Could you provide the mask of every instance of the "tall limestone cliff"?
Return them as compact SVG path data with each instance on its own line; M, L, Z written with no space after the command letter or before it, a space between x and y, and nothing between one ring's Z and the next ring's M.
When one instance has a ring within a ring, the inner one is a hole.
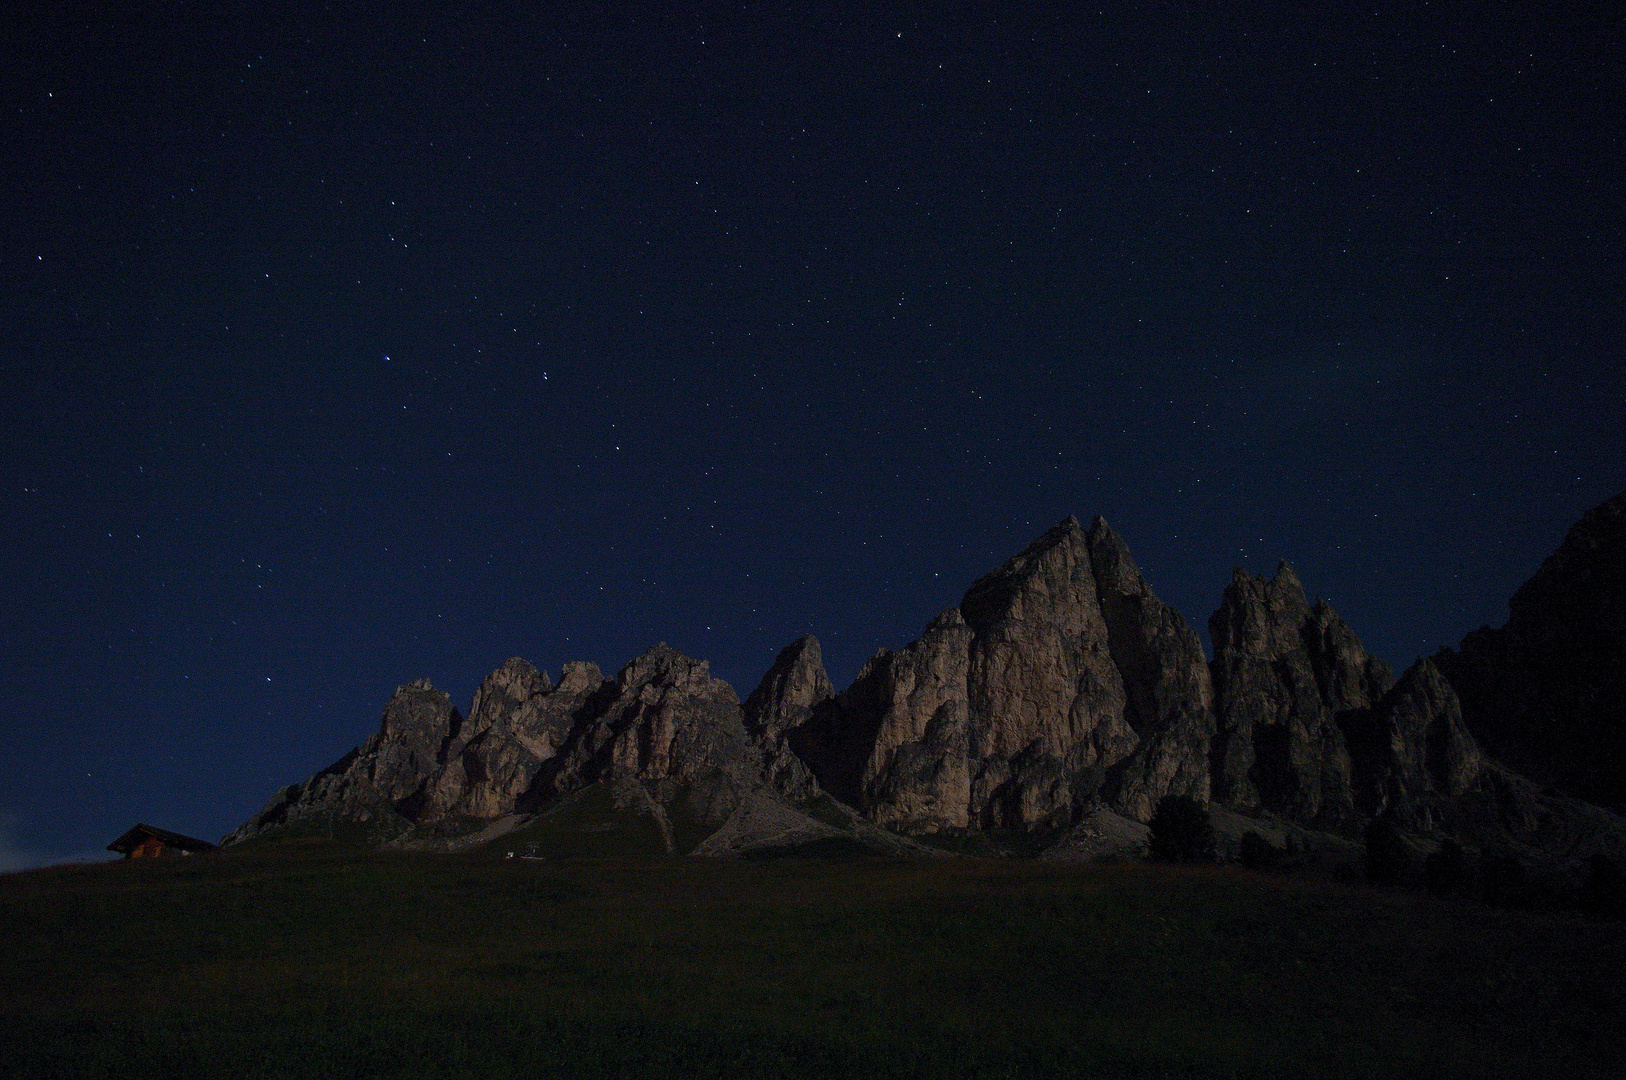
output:
M963 828L1029 829L1066 824L1103 796L1130 816L1147 820L1161 797L1172 793L1208 797L1208 748L1213 731L1209 672L1200 641L1180 615L1155 597L1122 540L1099 518L1088 533L1071 517L969 588L960 605L935 619L919 640L899 650L881 649L846 691L792 732L791 743L827 790L883 823L909 831Z
M292 826L383 840L395 839L415 827L472 824L530 810L601 780L643 780L668 793L719 777L735 797L762 774L761 754L748 744L739 704L729 684L710 676L707 666L661 644L626 665L613 683L604 680L595 664L566 663L557 686L525 660L512 658L482 682L465 722L445 694L421 679L398 689L386 708L379 731L367 742L309 780L281 790L263 810L226 839L229 844Z
M743 706L743 717L748 737L763 759L764 780L771 789L796 799L810 797L817 787L809 769L791 748L788 733L808 723L819 709L827 707L834 699L834 690L823 665L819 642L809 634L783 648Z
M1433 659L1461 699L1465 723L1492 756L1516 767L1536 781L1605 805L1626 807L1626 492L1587 512L1568 532L1560 547L1510 599L1508 621L1501 629L1483 628L1467 635L1458 650L1442 649Z
M850 803L878 823L922 831L967 825L969 800L967 704L967 650L971 634L957 610L952 609L933 620L920 640L898 651L881 649L862 669L852 686L792 734L792 746L804 756L820 783L836 797Z
M1605 811L1553 795L1494 761L1499 746L1545 769L1544 777L1606 791L1623 730L1626 494L1593 511L1514 599L1508 628L1471 634L1461 650L1416 663L1398 682L1325 602L1312 603L1285 562L1269 580L1237 570L1209 624L1215 650L1211 662L1191 625L1155 595L1123 540L1099 517L1087 532L1070 517L973 585L910 645L878 651L847 689L836 694L811 635L784 648L744 704L704 663L659 644L606 680L594 664L566 663L557 685L525 660L511 658L482 682L465 721L444 694L422 679L396 689L372 738L309 780L283 789L227 843L290 827L382 841L472 835L601 796L654 824L665 850L705 849L709 829L732 851L762 829L803 837L865 834L908 846L896 833L989 830L1045 834L1114 812L1144 823L1166 794L1216 801L1237 811L1346 830L1376 817L1470 841L1578 851L1626 849L1626 827ZM1550 749L1544 739L1587 747L1595 760Z
M1299 820L1348 820L1354 813L1350 757L1337 717L1373 705L1394 681L1388 666L1366 654L1351 631L1324 602L1311 609L1298 578L1284 562L1271 580L1256 579L1239 568L1210 621L1217 728L1212 759L1214 798L1241 808L1270 810Z
M565 664L559 686L554 688L546 675L521 658L512 658L484 680L475 695L468 718L448 750L446 762L429 789L429 806L434 815L492 819L512 811L529 790L541 767L556 756L573 729L580 710L605 683L596 665L577 662Z
M970 750L975 765L971 812L974 819L990 827L1027 828L1045 822L1062 823L1100 787L1106 770L1136 748L1137 736L1124 717L1126 699L1121 675L1113 662L1086 537L1076 518L1067 518L1005 564L970 586L959 609L972 633L968 679Z
M1436 827L1448 816L1448 802L1463 795L1480 780L1485 763L1481 750L1464 725L1460 705L1450 685L1428 659L1419 660L1373 707L1348 713L1343 724L1351 754L1354 807L1362 819L1385 817L1407 828L1427 830Z
M1140 821L1149 821L1159 800L1166 795L1185 795L1207 803L1210 793L1209 747L1216 732L1210 671L1200 638L1180 614L1159 599L1150 588L1124 542L1102 518L1097 517L1088 535L1089 551L1112 658L1120 674L1125 691L1125 720L1137 737L1134 751L1116 767L1109 781L1110 800L1123 814Z
M607 687L600 707L580 717L570 739L541 772L536 786L539 797L566 793L600 780L639 779L678 787L710 774L725 774L747 783L760 771L750 753L739 702L729 683L711 676L707 662L695 660L662 643L625 665L611 688Z
M280 789L260 812L222 841L234 844L268 831L296 825L332 831L336 822L374 840L390 839L409 828L424 813L428 790L461 726L461 717L447 695L423 678L397 688L383 712L380 728L370 739L306 781Z

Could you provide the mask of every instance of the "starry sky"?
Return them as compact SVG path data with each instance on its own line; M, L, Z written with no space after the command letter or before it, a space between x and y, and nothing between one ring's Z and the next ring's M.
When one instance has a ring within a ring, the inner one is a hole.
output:
M839 686L880 646L903 646L972 582L1063 517L1104 515L1130 543L1155 589L1203 631L1234 566L1268 575L1283 558L1395 669L1489 622L1582 513L1626 487L1626 20L1606 6L1111 4L277 5L167 0L0 16L0 732L0 870L96 852L137 820L213 840L372 733L394 686L427 675L464 709L480 679L513 654L552 672L573 658L613 671L658 640L706 660L745 697L783 644L813 632Z

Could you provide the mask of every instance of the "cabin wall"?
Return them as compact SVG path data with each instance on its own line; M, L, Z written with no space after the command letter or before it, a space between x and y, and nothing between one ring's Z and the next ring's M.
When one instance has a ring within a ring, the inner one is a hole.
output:
M169 853L165 844L155 837L147 837L138 845L130 851L128 858L160 857Z

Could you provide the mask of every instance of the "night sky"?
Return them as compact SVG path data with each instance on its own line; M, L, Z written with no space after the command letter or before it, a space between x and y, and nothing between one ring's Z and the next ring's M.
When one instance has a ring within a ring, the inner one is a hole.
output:
M745 697L783 644L813 632L838 687L879 647L905 645L974 581L1066 515L1105 516L1129 542L1156 590L1203 632L1234 566L1268 575L1284 557L1395 670L1489 622L1582 513L1626 487L1626 21L1609 7L1326 6L1098 5L1058 16L1054 6L703 5L321 6L166 2L55 7L0 22L0 731L0 870L97 851L137 820L213 840L371 734L394 687L426 674L464 709L480 679L513 654L556 674L563 660L592 659L610 675L657 640L709 661Z

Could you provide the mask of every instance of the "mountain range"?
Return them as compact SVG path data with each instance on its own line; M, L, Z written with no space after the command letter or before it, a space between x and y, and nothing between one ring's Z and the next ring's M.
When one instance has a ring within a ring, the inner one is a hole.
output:
M1184 616L1157 598L1121 537L1104 521L1064 520L975 584L906 647L879 650L844 691L834 689L812 636L788 644L744 702L701 661L659 643L608 679L593 663L566 663L556 681L521 658L509 659L481 683L466 716L423 678L396 689L375 736L308 780L286 787L224 842L323 831L394 846L457 849L569 820L588 833L637 826L659 850L723 854L839 841L887 851L981 850L1080 856L1136 847L1161 798L1179 794L1207 804L1232 840L1242 829L1339 845L1381 818L1421 840L1507 847L1556 863L1626 855L1622 737L1626 737L1626 492L1588 513L1511 602L1507 626L1482 629L1395 677L1326 602L1313 602L1285 561L1269 579L1236 570L1209 622L1212 658Z

